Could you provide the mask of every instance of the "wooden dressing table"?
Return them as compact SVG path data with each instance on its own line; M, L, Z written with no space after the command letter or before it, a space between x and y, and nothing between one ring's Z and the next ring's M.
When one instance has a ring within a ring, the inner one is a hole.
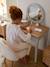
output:
M44 36L45 36L46 33L47 35L49 28L48 27L40 24L39 26L35 26L37 25L34 23L31 25L29 25L24 28L22 28L22 29L25 33L29 33L27 31L27 29L25 29L26 27L30 27L32 31L30 34L31 34L33 38L34 36L37 40L37 43L35 47L35 60L34 58L35 64L37 62L37 58L38 50L39 40ZM36 30L35 32L35 27L37 29L41 29L41 31L40 32ZM24 25L24 24L23 23L23 25Z

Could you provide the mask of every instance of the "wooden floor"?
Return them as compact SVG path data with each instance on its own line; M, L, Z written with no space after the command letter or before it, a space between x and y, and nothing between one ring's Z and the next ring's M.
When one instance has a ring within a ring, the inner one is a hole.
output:
M19 63L19 61L14 64L14 67L47 67L44 63L43 65L42 58L42 51L38 50L38 61L35 65L34 60L34 48L32 48L30 54L30 59L28 64L25 64ZM12 67L10 65L10 63L8 67ZM5 64L2 66L5 67ZM6 67L7 67L7 66L6 65Z

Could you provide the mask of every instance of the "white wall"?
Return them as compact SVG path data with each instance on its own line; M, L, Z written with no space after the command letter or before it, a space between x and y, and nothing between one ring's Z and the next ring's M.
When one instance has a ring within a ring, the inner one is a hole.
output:
M46 17L45 21L47 26L50 27L50 0L7 0L7 4L8 6L14 4L16 5L22 9L24 15L23 16L24 20L26 18L26 14L28 6L32 3L38 3L39 4L44 8ZM49 31L48 42L49 44L50 42L50 33ZM40 44L42 45L41 41ZM42 46L41 45L41 47L42 47Z

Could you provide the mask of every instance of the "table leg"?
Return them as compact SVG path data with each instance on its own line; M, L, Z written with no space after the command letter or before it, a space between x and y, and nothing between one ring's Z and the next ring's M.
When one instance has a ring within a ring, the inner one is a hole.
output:
M39 40L38 38L37 43L35 47L35 59L34 60L36 64L37 62L37 58L38 50Z
M48 32L47 32L44 37L44 41L45 39L44 44L45 49L48 45L47 46L48 36Z

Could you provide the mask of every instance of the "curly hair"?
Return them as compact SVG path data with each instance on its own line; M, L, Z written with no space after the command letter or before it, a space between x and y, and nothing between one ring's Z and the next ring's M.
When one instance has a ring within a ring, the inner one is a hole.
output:
M15 6L10 6L9 10L10 16L12 20L21 19L22 19L22 17L23 13L22 13L21 9Z

